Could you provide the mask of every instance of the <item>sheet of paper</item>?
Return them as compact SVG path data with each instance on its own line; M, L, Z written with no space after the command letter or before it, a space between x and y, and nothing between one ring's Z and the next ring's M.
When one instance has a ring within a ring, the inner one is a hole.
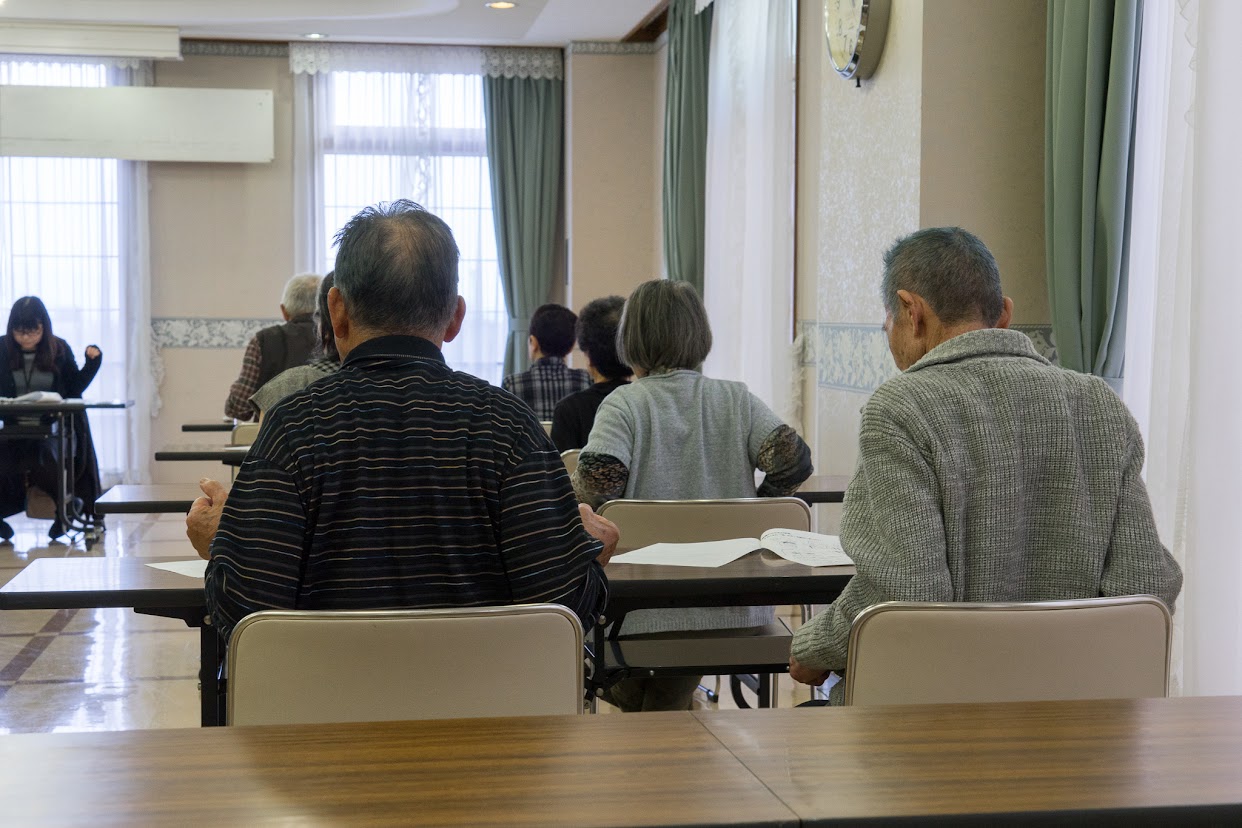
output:
M715 568L725 565L759 548L759 542L754 538L697 543L660 543L638 549L612 558L610 563L647 564Z
M146 566L200 579L204 579L205 571L208 561L199 558L189 560L154 563L148 563Z
M773 529L764 533L762 537L762 545L784 559L811 567L853 565L852 561L844 551L838 536L824 535L793 530Z

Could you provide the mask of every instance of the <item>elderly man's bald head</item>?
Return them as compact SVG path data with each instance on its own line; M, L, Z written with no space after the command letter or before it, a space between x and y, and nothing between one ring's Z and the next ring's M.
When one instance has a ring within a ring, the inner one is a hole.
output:
M445 222L412 201L400 200L363 209L335 237L338 249L335 267L335 285L355 322L378 332L397 334L429 334L441 332L452 318L457 305L459 251L450 229Z

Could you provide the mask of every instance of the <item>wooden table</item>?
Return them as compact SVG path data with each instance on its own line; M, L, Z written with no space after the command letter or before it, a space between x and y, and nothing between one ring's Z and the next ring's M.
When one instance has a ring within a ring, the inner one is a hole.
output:
M159 485L135 485L123 484L113 486L96 501L96 513L103 514L187 513L192 503L201 493L195 486L169 484Z
M1242 815L1242 697L1188 699L637 714L0 736L0 793L5 821L17 825L409 825L794 825L928 823L947 825L1074 824L1141 825L1238 824Z
M239 446L203 444L184 444L167 446L155 452L154 457L156 461L196 461L209 460L218 461L230 466L240 466L244 460L250 446L246 445Z
M326 826L489 825L570 826L711 825L796 826L796 817L688 713L657 714L490 719L69 734L41 734L0 737L0 793L5 821L15 825L146 825L241 826L283 824Z
M851 478L847 475L813 475L803 482L799 489L793 496L803 500L809 504L832 503L839 503L843 502L846 489Z
M181 432L193 432L197 433L208 432L218 432L231 433L235 426L235 422L230 419L226 420L222 420L202 422L186 423L181 425Z
M596 695L628 673L622 664L630 659L621 657L619 647L628 649L640 660L629 663L649 664L641 658L642 652L664 658L678 652L678 659L688 659L707 673L716 665L730 664L729 653L743 643L735 638L679 639L671 651L668 642L630 642L617 644L622 625L615 623L635 610L689 607L733 607L829 603L837 597L854 574L854 566L809 567L786 560L767 550L757 550L719 568L711 568L611 563L606 570L609 580L609 600L603 618L592 629L590 651L594 666L587 689ZM611 637L606 639L605 625L612 624Z
M1010 825L1031 823L1136 825L1239 824L1242 820L1242 697L848 708L811 708L694 715L807 825L848 824L915 817L940 824Z
M207 623L203 580L149 567L145 564L186 558L42 558L31 561L0 590L0 610L127 607L139 613L181 619L189 626L200 628L201 723L205 726L223 723L222 697L219 691L217 672L222 646L215 628Z

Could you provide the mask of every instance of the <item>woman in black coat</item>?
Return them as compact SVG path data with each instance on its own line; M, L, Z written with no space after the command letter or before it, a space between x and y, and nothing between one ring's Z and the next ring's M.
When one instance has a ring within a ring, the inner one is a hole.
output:
M0 397L15 397L37 391L52 391L67 399L80 397L99 370L102 354L98 346L88 346L85 352L86 362L80 370L68 343L54 335L49 314L40 298L29 296L17 300L10 313L6 333L0 340ZM25 507L24 477L28 475L31 483L59 498L57 487L59 459L54 441L49 439L0 441L0 541L12 538L13 530L2 518L23 511ZM100 492L99 470L85 414L74 414L73 474L69 483L73 496L83 500L83 514L92 514L95 501ZM48 535L54 539L64 534L64 527L58 516Z

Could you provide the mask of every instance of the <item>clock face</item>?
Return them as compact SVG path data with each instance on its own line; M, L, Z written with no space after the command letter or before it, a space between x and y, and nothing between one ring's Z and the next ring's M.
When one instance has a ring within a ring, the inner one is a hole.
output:
M859 38L867 0L824 0L824 24L830 59L835 70L844 77L848 78L853 75L857 67Z

